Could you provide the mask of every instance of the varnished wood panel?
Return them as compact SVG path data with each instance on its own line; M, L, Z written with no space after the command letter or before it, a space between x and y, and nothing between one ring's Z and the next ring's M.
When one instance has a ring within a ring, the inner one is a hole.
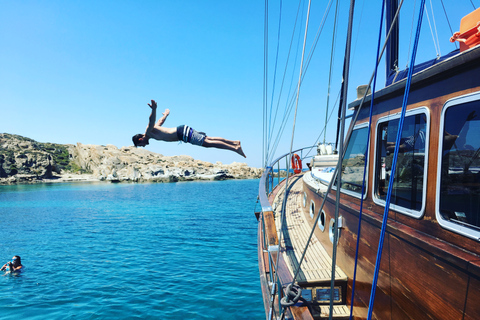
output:
M284 259L283 260L283 255L280 255L279 260L278 258L279 262L277 268L278 276L282 285L285 287L293 281L293 276L290 271Z
M268 281L267 276L268 278L266 267L266 262L264 259L263 235L262 220L262 216L260 213L260 218L258 224L257 243L258 259L259 265L260 283L262 291L263 302L266 315L266 319L268 317L269 303L270 299L270 295L268 287Z
M269 246L278 245L278 240L273 213L272 211L268 211L263 213L264 222L265 230L265 234L267 238L267 245Z
M310 313L307 307L291 307L290 310L294 319L297 320L313 320L313 318Z
M467 283L468 278L466 273L449 263L432 255L431 254L412 245L406 245L405 242L394 236L391 236L391 261L392 297L396 309L402 310L413 319L461 319L465 302Z
M373 224L368 221L362 221L362 226L359 250L359 257L357 269L357 276L354 309L354 314L360 319L368 306L370 297L379 239L380 233L380 220ZM351 289L354 269L358 226L358 212L352 209L341 208L340 215L343 216L345 224L341 232L337 249L337 264L347 275L349 279L348 285ZM378 287L376 291L375 304L380 307L374 309L373 317L377 319L388 319L391 317L389 256L389 241L388 236L384 239L383 250L378 281ZM324 210L326 214L326 227L324 233L317 227L315 233L318 239L331 255L333 250L333 246L329 239L328 226L330 219L334 218L335 204L328 200ZM323 199L305 185L304 189L307 193L307 202L314 201L316 210L315 217ZM311 219L306 209L304 209L305 219L309 220L311 227L315 219ZM347 294L347 304L350 305L351 301L351 291L349 290ZM357 307L360 312L355 312Z
M476 320L480 319L480 309L479 305L480 295L480 277L476 274L470 274L468 287L467 300L465 306L465 313L464 320ZM472 262L472 267L480 270L480 261Z

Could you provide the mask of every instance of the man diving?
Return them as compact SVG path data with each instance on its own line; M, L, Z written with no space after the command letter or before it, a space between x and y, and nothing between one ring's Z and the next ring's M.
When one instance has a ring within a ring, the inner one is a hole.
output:
M154 100L151 100L151 104L148 104L152 110L151 114L149 118L149 123L144 134L137 134L132 137L133 142L136 147L140 146L144 147L149 144L149 139L153 139L157 140L170 142L175 141L182 141L190 143L194 145L202 146L208 148L215 148L229 150L233 151L246 158L246 157L242 150L240 141L233 141L218 137L208 137L204 132L199 132L188 126L182 125L175 128L168 128L162 127L171 110L166 109L161 118L155 124L157 104Z

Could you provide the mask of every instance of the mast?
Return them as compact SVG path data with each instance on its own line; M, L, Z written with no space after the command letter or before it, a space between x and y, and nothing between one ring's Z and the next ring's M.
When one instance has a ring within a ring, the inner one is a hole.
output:
M396 72L398 65L398 56L399 34L399 25L398 18L392 28L390 37L387 42L386 63L386 80L392 73ZM398 0L386 0L386 32L388 32L396 13L398 6Z

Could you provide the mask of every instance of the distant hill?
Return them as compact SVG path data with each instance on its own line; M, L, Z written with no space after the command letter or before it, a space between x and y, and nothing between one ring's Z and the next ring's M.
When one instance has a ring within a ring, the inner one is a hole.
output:
M189 156L179 156L167 157L141 148L129 147L118 148L113 145L86 145L79 143L75 145L38 142L32 139L13 134L3 133L0 137L0 184L28 183L62 181L82 181L93 180L119 182L142 182L146 181L159 182L170 182L194 180L212 180L258 178L263 173L261 169L248 167L245 163L233 163L227 166L219 162L214 164L207 162L196 160Z

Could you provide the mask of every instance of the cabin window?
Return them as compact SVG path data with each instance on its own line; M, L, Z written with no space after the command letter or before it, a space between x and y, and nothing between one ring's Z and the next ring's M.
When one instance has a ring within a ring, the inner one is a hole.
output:
M353 130L351 137L348 143L342 165L342 176L341 191L345 193L350 194L357 197L361 196L364 169L365 165L365 157L367 149L367 142L368 126L365 125Z
M439 153L439 190L437 194L437 204L438 208L437 217L440 223L455 230L477 239L480 238L480 100L472 100L472 95L465 100L451 104L447 103L444 109L441 145L441 153Z
M409 215L416 217L420 217L424 208L426 168L427 159L425 152L428 140L427 133L427 113L421 112L426 109L422 109L410 112L405 117L401 138L391 197L391 208ZM399 123L399 115L395 117L389 117L379 121L377 128L375 170L375 201L382 205L385 205L391 173L396 139Z

